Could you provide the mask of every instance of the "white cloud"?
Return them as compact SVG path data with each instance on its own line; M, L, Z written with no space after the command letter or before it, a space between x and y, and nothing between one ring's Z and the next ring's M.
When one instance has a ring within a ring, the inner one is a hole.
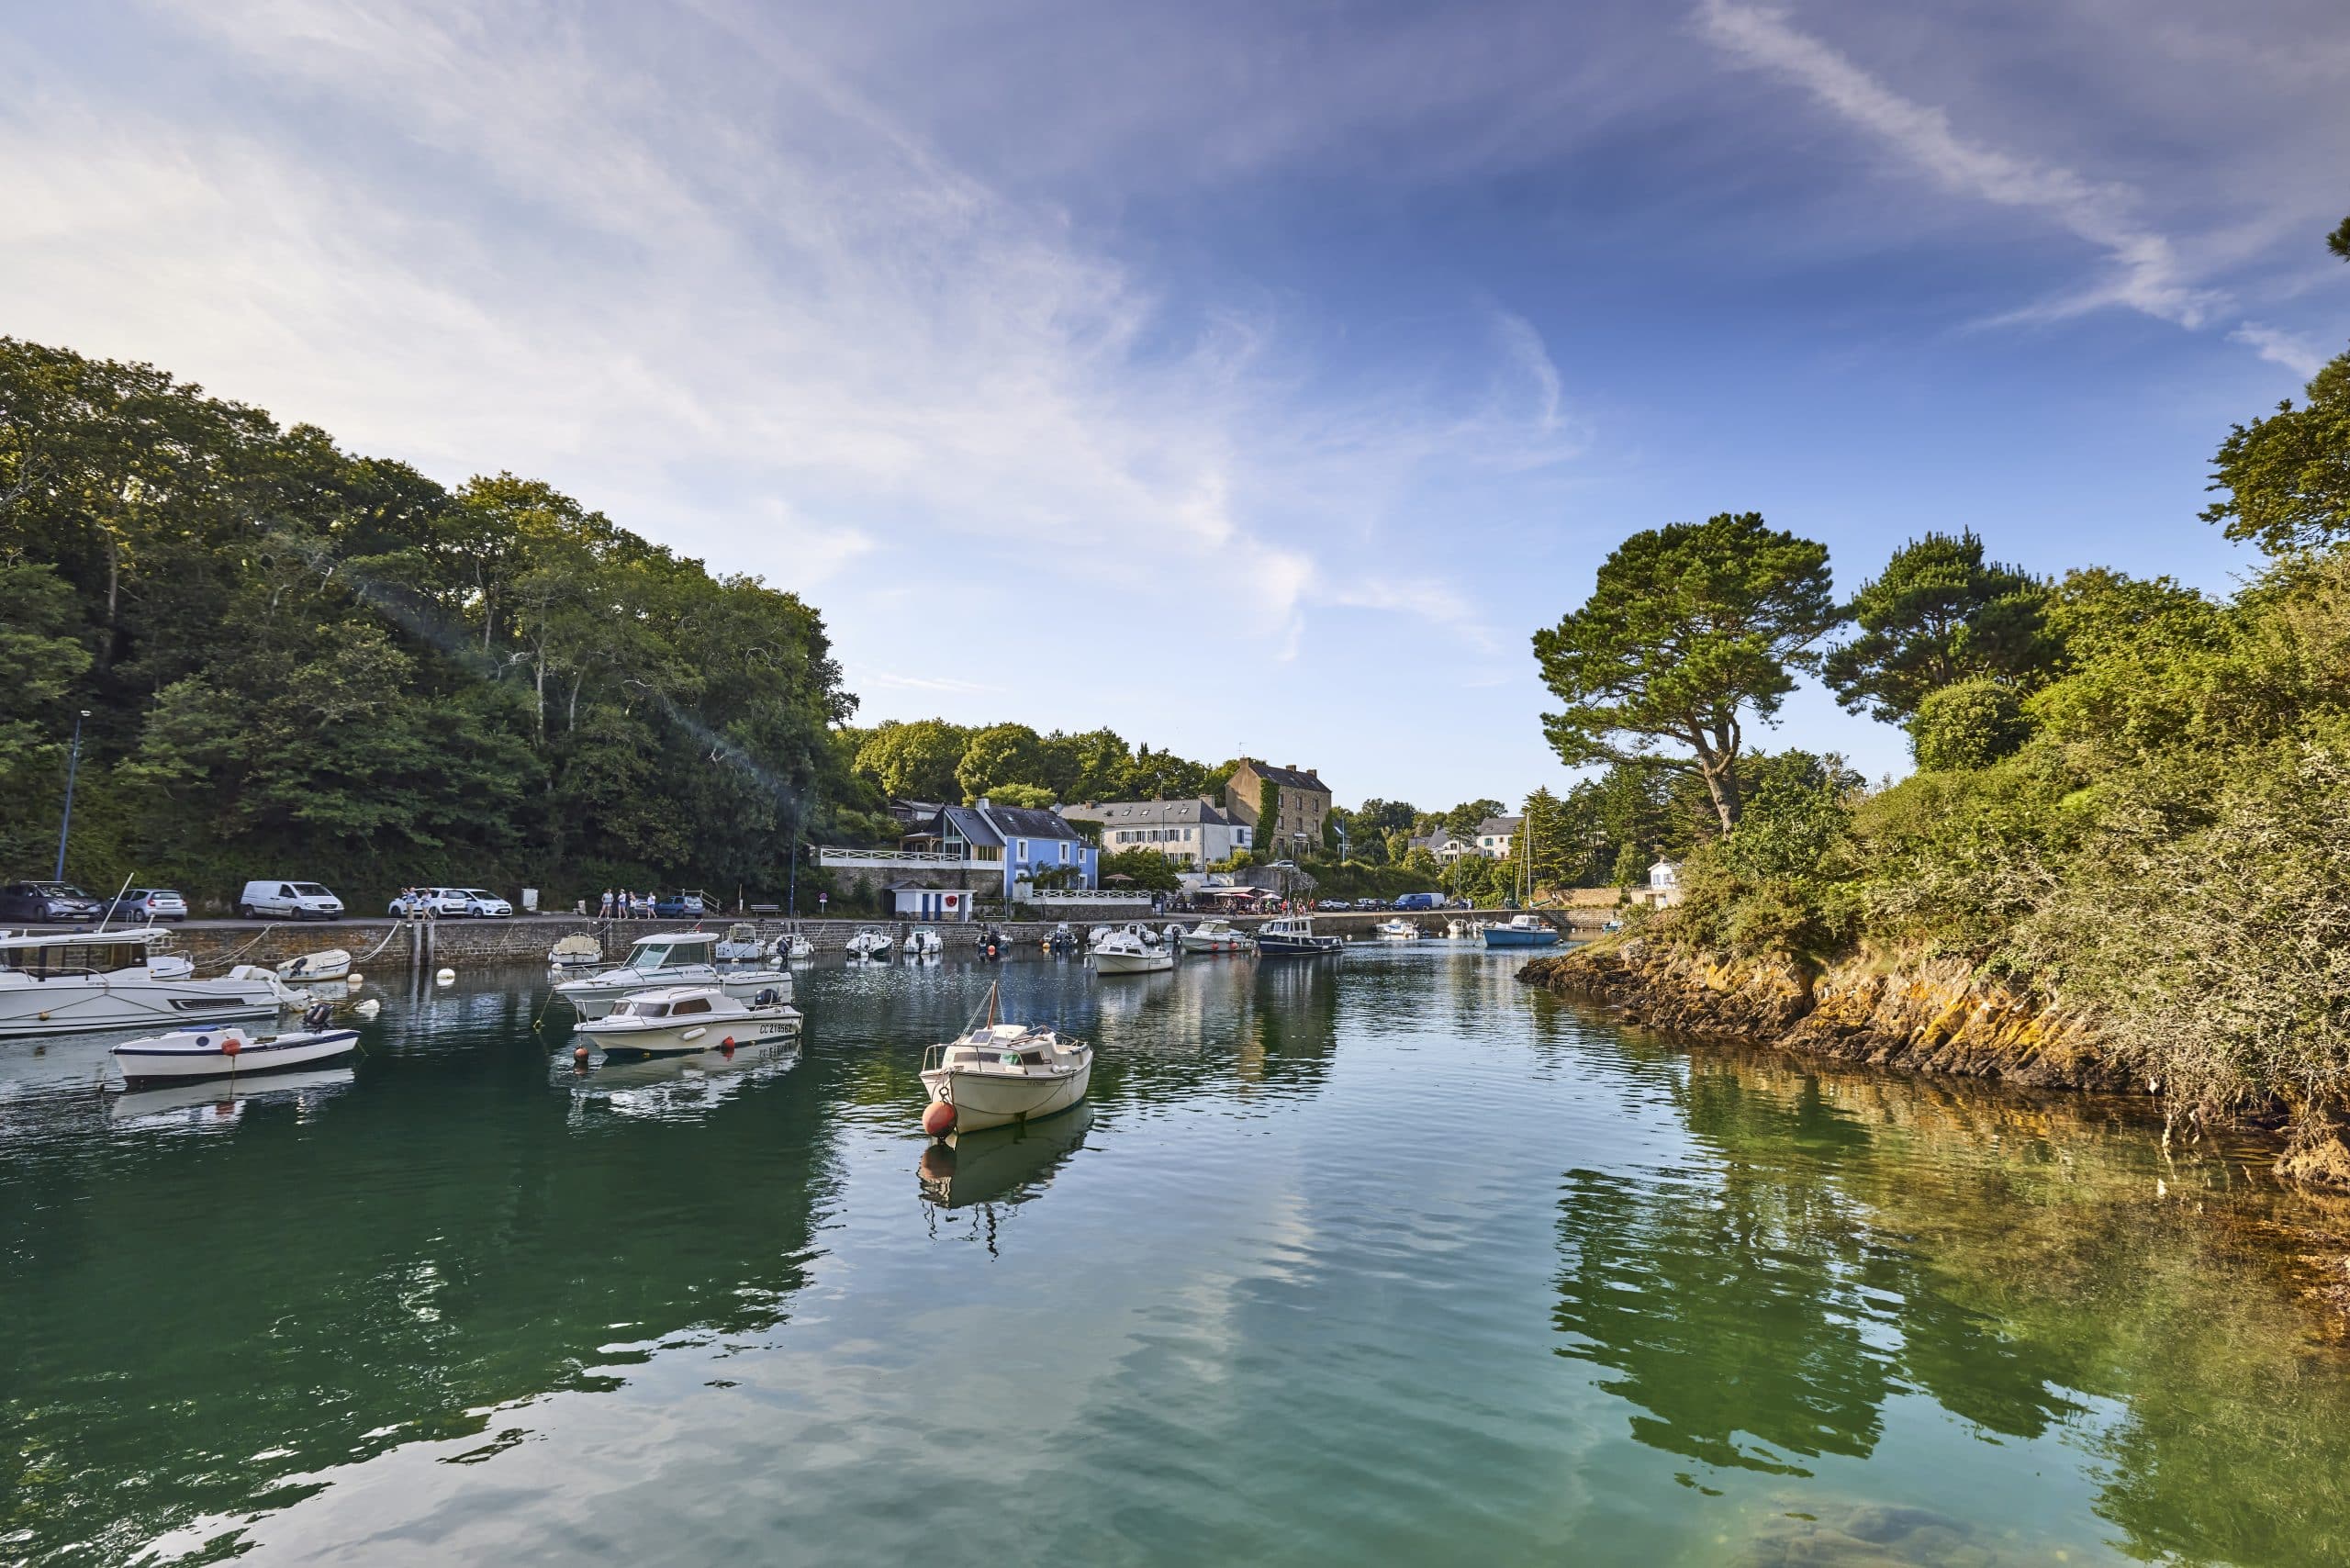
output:
M2067 297L2024 310L2009 319L2052 318L2117 304L2190 329L2204 324L2221 297L2188 275L2171 240L2136 217L2137 200L2129 189L1970 140L1955 130L1945 109L1907 98L1878 81L1843 53L1789 25L1785 11L1721 0L1700 0L1695 15L1701 31L1710 41L1749 65L1785 77L1949 190L1995 205L2035 212L2104 252L2109 264L2105 279Z
M2247 321L2230 334L2230 340L2254 348L2262 359L2287 368L2304 377L2313 377L2322 366L2327 356L2305 340L2293 334Z

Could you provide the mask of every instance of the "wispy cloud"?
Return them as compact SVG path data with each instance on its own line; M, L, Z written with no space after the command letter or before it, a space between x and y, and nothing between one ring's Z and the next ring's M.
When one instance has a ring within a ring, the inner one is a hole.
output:
M1002 692L1004 689L999 686L951 678L915 676L883 670L866 670L860 675L863 684L886 689L948 695L972 695Z
M2105 253L2109 267L2101 282L2065 297L2014 313L2009 319L2053 318L2117 304L2184 327L2199 327L2222 302L2219 293L2199 286L2182 264L2173 241L2137 217L2138 201L2129 189L1962 136L1943 108L1909 99L1879 81L1845 54L1792 25L1784 10L1722 0L1700 0L1695 17L1705 38L1746 64L1785 77L1949 191L1996 205L2036 213Z
M2313 377L2322 366L2327 356L2314 345L2297 335L2248 321L2230 333L2230 340L2254 348L2262 359L2287 368L2304 377Z

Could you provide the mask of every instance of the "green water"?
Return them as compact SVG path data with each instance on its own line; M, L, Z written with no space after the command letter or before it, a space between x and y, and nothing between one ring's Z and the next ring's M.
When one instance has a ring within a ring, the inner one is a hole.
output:
M2130 1110L1675 1047L1515 984L1513 959L1423 948L1353 951L1340 963L1190 959L1176 974L1101 980L1065 961L804 971L805 1047L712 1073L658 1064L574 1075L562 1027L532 1033L545 982L531 973L388 998L356 1069L232 1100L103 1097L90 1088L104 1042L0 1043L0 1211L7 1325L0 1342L0 1562L732 1562L1853 1563L2350 1561L2350 1370L2287 1269L2308 1212L2230 1158L2168 1159ZM1010 1016L1061 1022L1101 1045L1090 1112L925 1156L916 1069L1000 972Z

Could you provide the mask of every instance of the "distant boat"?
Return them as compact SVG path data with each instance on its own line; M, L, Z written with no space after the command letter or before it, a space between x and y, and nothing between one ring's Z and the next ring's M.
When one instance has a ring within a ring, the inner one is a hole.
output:
M297 957L277 965L274 972L281 980L290 985L341 980L350 972L353 956L345 949L335 947Z
M771 957L771 945L760 938L755 923L733 923L715 945L715 958L721 963L758 961Z
M1505 924L1486 925L1483 935L1487 948L1550 946L1559 944L1560 935L1556 929L1538 916L1528 913L1520 913Z
M1312 920L1304 917L1283 917L1267 921L1259 930L1257 936L1258 952L1264 957L1308 957L1341 953L1345 946L1343 938L1331 935L1315 935Z
M561 938L552 946L548 957L550 969L566 970L594 968L603 963L602 944L593 936L583 934L575 934Z
M929 926L918 926L912 929L905 938L904 948L907 953L918 956L933 956L943 952L945 943L939 932Z
M1374 928L1382 939L1403 941L1417 940L1420 935L1419 930L1409 922L1399 918L1380 922Z
M788 1002L794 984L789 970L720 969L715 960L716 935L706 932L656 934L633 940L627 962L584 978L563 981L554 986L556 995L573 1006L583 1020L603 1016L621 999L639 991L674 985L713 985L740 1001L767 989L778 989Z
M1114 932L1092 949L1092 961L1097 972L1105 975L1160 972L1173 969L1176 960L1171 947L1153 941L1134 928Z
M889 954L893 945L891 938L878 930L868 927L857 932L849 938L845 946L845 952L852 958L867 959L883 958Z
M793 932L778 940L778 956L795 960L810 958L814 956L815 946L811 939L804 934Z

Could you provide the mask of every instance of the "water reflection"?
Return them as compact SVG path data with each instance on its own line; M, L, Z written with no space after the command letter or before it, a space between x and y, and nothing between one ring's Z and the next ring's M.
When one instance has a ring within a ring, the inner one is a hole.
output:
M1001 1227L1014 1207L1037 1197L1084 1144L1095 1123L1092 1105L1082 1103L1069 1111L1037 1123L962 1134L924 1146L917 1165L917 1176L934 1237L943 1234L941 1220L966 1221L960 1234L983 1243L991 1255L997 1253Z
M305 1120L321 1112L328 1099L356 1082L356 1069L348 1065L308 1070L221 1079L108 1094L106 1100L109 1122L118 1131L159 1131L220 1132L234 1125L249 1104L285 1100Z
M798 1065L801 1057L797 1042L778 1042L627 1061L605 1061L583 1070L567 1055L558 1055L550 1068L553 1080L568 1090L573 1104L572 1126L579 1126L596 1110L625 1117L686 1121L704 1119L718 1106L752 1087L777 1079Z

